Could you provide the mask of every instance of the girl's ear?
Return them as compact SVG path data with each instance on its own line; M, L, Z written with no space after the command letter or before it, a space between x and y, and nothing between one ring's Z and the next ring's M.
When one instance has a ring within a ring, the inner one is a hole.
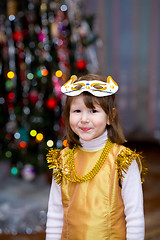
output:
M106 120L107 125L110 125L110 120L108 116L107 117L107 122Z

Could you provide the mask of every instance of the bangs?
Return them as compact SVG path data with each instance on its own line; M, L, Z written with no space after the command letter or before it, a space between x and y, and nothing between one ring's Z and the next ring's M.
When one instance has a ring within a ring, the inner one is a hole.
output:
M100 105L100 103L98 99L98 98L87 92L83 92L82 94L84 98L84 102L86 107L90 109L95 109L95 104Z
M95 109L95 105L99 105L104 111L107 115L110 115L107 117L112 118L112 109L115 107L114 102L114 97L113 95L106 97L96 97L93 95L87 92L83 92L82 94L84 99L85 106L90 109Z

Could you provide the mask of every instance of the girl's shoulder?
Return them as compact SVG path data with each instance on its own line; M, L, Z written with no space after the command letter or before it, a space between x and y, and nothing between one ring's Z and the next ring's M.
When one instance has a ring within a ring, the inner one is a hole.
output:
M134 160L136 160L139 170L139 171L141 175L141 180L142 184L144 181L144 177L147 171L147 169L144 165L144 158L142 153L141 152L137 152L135 148L135 150L131 150L131 149L122 145L120 146L120 150L117 156L115 161L118 174L120 181L122 181L124 177L124 174L127 173L128 169Z

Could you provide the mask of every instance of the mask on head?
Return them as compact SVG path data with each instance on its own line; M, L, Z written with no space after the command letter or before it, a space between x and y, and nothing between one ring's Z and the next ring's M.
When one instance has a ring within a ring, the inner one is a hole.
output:
M74 74L73 76L71 76L70 80L65 83L61 88L62 93L63 93L69 96L75 96L79 95L83 92L86 91L97 97L101 97L108 96L114 94L118 91L118 87L117 83L113 80L111 76L109 76L107 77L107 81L106 83L102 81L97 80L89 81L83 80L78 82L74 82L78 79L77 78Z

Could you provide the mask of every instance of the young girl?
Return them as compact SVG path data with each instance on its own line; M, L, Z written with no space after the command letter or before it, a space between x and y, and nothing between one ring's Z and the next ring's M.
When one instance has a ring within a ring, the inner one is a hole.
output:
M47 159L50 164L49 168L53 168L53 179L49 198L46 233L46 240L108 240L124 239L133 240L144 240L144 226L143 199L140 174L142 170L140 155L121 145L125 142L123 133L119 124L118 116L115 104L115 94L118 90L118 86L111 77L105 78L100 75L89 74L78 79L73 75L70 80L62 86L62 92L67 95L64 113L64 120L66 128L66 138L68 146L61 150L55 150L51 149L47 155Z

